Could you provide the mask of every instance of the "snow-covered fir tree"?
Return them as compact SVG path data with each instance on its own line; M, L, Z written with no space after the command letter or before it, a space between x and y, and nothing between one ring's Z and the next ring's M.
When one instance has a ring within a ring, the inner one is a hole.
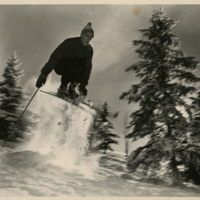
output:
M117 113L113 113L111 112L107 102L105 102L98 110L96 117L94 120L94 121L91 132L89 137L89 141L92 143L93 140L95 144L96 142L96 146L95 150L103 150L103 153L106 153L107 150L113 151L112 144L118 144L118 141L114 139L119 137L118 135L111 132L112 129L114 129L113 125L109 119L110 118L116 118L118 114L118 111Z
M8 112L16 116L15 120L11 120L10 118L1 118L0 129L0 135L1 139L5 139L14 131L15 135L15 137L11 139L15 140L16 137L22 137L22 132L26 130L26 127L28 123L28 120L24 118L20 121L18 128L18 129L13 130L14 125L16 122L18 116L19 118L20 109L24 108L23 107L23 102L26 100L25 95L20 84L21 77L24 75L22 70L18 68L21 64L19 61L16 50L8 60L7 65L5 68L3 75L2 75L4 79L0 84L0 109Z
M107 102L105 102L102 107L102 108L99 113L99 117L100 125L99 133L101 136L102 141L99 147L102 151L103 149L105 154L107 150L113 151L112 144L118 144L118 141L113 138L119 138L119 136L117 134L111 133L111 129L114 129L113 125L108 118L111 117L112 117L113 114L111 112Z
M120 99L128 100L128 103L138 103L140 108L131 114L131 119L130 126L132 130L128 137L134 140L147 136L149 137L149 141L146 145L135 150L129 158L128 167L133 171L137 170L138 168L143 169L146 174L151 174L155 173L156 169L161 169L162 162L166 161L168 164L168 172L175 178L171 181L176 181L179 173L178 162L176 153L182 145L182 141L186 140L190 122L192 115L189 105L186 100L190 95L196 91L195 83L196 85L200 80L194 73L198 63L195 58L186 56L184 52L181 51L179 38L172 34L172 28L176 25L178 21L171 19L162 11L155 11L150 20L150 27L147 29L138 30L142 33L142 40L133 40L133 45L138 47L135 52L141 60L127 68L126 71L134 71L136 76L140 78L140 83L132 85L131 89L120 96Z
M21 104L22 100L22 88L19 83L23 74L23 70L18 69L21 64L15 51L12 55L11 58L8 59L7 65L2 76L4 77L4 81L0 83L0 87L1 97L0 101L1 105L1 108L12 113L17 111L18 106Z

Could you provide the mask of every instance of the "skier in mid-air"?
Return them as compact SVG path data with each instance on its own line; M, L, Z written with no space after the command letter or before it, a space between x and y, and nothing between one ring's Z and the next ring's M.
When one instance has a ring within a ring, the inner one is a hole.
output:
M44 66L41 71L41 73L38 78L36 83L36 87L41 88L46 82L47 77L53 69L58 75L61 75L61 84L58 90L58 96L64 97L66 96L74 100L77 96L81 96L86 97L87 95L87 91L86 86L88 85L88 81L90 77L92 66L93 49L90 42L94 36L94 30L90 21L86 26L82 29L80 37L69 38L65 40L57 47L51 55L49 60Z

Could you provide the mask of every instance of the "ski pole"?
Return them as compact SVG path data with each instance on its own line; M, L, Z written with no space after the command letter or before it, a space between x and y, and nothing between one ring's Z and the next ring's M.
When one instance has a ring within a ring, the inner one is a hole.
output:
M37 89L32 97L28 103L24 110L21 114L16 123L12 129L13 130L17 125L19 122L24 113L33 99L36 94L40 88L37 88ZM2 146L3 147L4 147L6 143L10 138L12 134L12 130L11 132L8 137L4 142Z

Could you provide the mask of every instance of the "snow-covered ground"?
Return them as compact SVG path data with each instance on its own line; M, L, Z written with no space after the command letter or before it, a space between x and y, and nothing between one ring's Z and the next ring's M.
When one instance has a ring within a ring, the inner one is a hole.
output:
M7 148L0 148L0 197L10 197L33 196L39 197L40 196L46 197L53 196L51 197L57 196L61 197L66 196L77 196L81 197L88 196L116 196L120 197L127 196L158 196L169 197L174 196L191 197L200 196L199 192L189 188L172 187L161 185L157 185L141 181L139 177L127 173L125 165L125 160L122 155L109 153L108 155L100 154L93 154L89 153L81 158L75 165L74 169L65 169L55 164L47 163L51 156L50 155L44 156L37 152L29 151L22 151L18 152L12 151Z
M138 176L129 174L126 169L125 158L124 154L115 153L103 154L85 153L88 146L87 135L88 130L93 119L94 111L86 106L82 107L73 106L65 101L56 97L39 93L32 103L30 109L41 117L36 128L30 132L32 139L28 142L18 145L8 142L2 147L3 141L0 141L0 197L11 197L34 196L48 197L77 196L81 197L88 196L115 196L119 197L130 196L186 196L200 196L199 189L189 188L172 187L145 182Z

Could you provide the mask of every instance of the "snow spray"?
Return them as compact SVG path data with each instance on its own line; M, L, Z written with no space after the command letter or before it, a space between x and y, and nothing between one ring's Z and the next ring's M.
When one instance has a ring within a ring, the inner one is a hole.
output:
M52 155L48 161L48 162L61 167L66 170L75 171L81 173L86 176L91 176L93 171L98 167L98 160L97 156L85 156L86 151L88 147L88 142L87 137L88 131L93 121L94 116L96 112L95 110L86 105L77 106L57 97L47 94L40 92L39 91L36 97L31 104L29 109L33 112L38 115L37 123L37 127L32 131L32 139L20 149L22 150L27 150L31 151L38 152L42 155ZM49 91L49 87L51 91L56 91L55 85L60 85L58 84L52 84L49 80L47 85L45 85L44 90Z

